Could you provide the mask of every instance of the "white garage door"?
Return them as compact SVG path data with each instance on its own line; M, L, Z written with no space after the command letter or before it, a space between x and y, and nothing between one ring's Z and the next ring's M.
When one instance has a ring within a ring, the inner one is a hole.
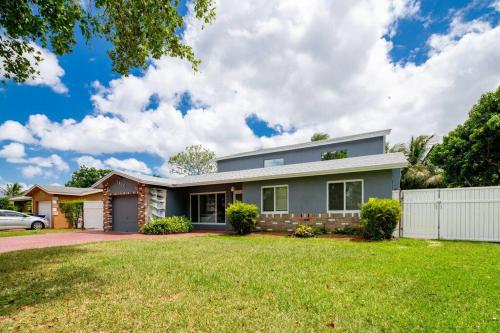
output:
M38 214L41 215L45 215L48 221L49 221L49 225L52 226L51 218L52 214L51 201L40 201L38 204Z
M103 201L84 201L84 227L87 229L96 229L103 230Z

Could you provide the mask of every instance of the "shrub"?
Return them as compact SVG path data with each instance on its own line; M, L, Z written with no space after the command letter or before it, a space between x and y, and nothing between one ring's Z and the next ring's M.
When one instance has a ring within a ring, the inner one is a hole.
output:
M14 210L15 207L14 206L10 201L11 200L7 197L1 197L0 200L0 209L10 210Z
M256 225L258 214L259 214L257 206L237 201L229 206L226 210L226 216L228 221L236 232L241 235L250 233Z
M311 237L315 237L317 234L317 233L313 227L308 225L298 225L294 231L292 233L292 237L307 238Z
M183 233L192 231L193 227L191 221L187 218L183 216L174 216L172 217L157 218L151 220L143 226L142 231L145 234L152 234L156 235L178 233Z
M72 224L74 229L78 228L78 222L82 216L83 214L83 204L84 202L80 200L74 200L72 201L60 201L59 203L59 207L65 216L68 221ZM83 222L81 226L83 230L84 227Z
M363 226L346 226L334 230L333 232L334 234L349 235L361 236L364 235L364 230Z
M361 210L361 223L364 228L364 237L368 239L375 240L391 239L401 214L401 210L399 202L393 199L388 199L370 198L368 202L362 205Z

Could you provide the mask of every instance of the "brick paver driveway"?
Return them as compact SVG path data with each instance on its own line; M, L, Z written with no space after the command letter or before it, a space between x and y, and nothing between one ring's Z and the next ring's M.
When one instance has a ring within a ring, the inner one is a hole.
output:
M42 248L49 247L88 243L92 242L105 241L128 239L168 238L181 238L203 236L209 234L215 234L218 232L205 232L201 231L184 234L179 234L156 236L151 235L135 234L111 233L106 232L90 231L78 232L74 232L52 233L33 235L9 237L4 237L0 238L0 253L26 249Z

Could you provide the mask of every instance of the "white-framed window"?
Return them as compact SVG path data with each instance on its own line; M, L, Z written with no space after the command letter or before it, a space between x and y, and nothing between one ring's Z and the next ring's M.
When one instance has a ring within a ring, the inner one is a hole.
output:
M284 158L275 158L273 159L268 159L264 160L264 167L268 167L284 165Z
M272 186L261 186L261 209L262 213L288 213L289 202L288 189L288 185L276 185Z
M190 218L192 223L211 224L226 224L226 218L225 214L226 208L226 192L210 192L208 193L194 193L190 194Z
M364 193L364 183L362 179L357 179L353 180L333 181L327 182L327 212L355 212L359 213L361 204L363 203Z

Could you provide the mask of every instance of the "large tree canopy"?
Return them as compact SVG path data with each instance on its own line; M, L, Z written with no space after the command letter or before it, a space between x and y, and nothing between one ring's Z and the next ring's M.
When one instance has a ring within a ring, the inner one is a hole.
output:
M431 160L445 171L445 181L452 186L485 186L500 185L500 87L494 92L489 92L482 95L479 101L469 112L469 118L461 125L444 137L443 143L436 146L431 153Z
M92 167L81 166L81 168L73 173L71 178L72 179L65 183L65 186L71 187L86 188L90 187L100 179L107 175L112 170L104 169L99 169Z
M126 76L131 68L147 66L149 58L158 59L164 55L188 59L195 70L200 61L196 58L191 47L183 42L180 32L184 27L184 19L181 13L180 0L144 0L138 1L120 0L1 0L0 8L0 76L20 83L37 76L36 66L43 55L33 47L35 42L45 48L49 48L57 55L63 55L71 52L76 42L76 28L78 28L88 43L92 37L103 38L111 43L112 48L108 53L113 63L113 70ZM196 18L206 24L210 23L215 17L214 0L192 0Z
M169 158L168 162L172 173L183 175L197 175L216 172L215 157L215 153L205 148L201 145L193 145L185 148L187 149Z

